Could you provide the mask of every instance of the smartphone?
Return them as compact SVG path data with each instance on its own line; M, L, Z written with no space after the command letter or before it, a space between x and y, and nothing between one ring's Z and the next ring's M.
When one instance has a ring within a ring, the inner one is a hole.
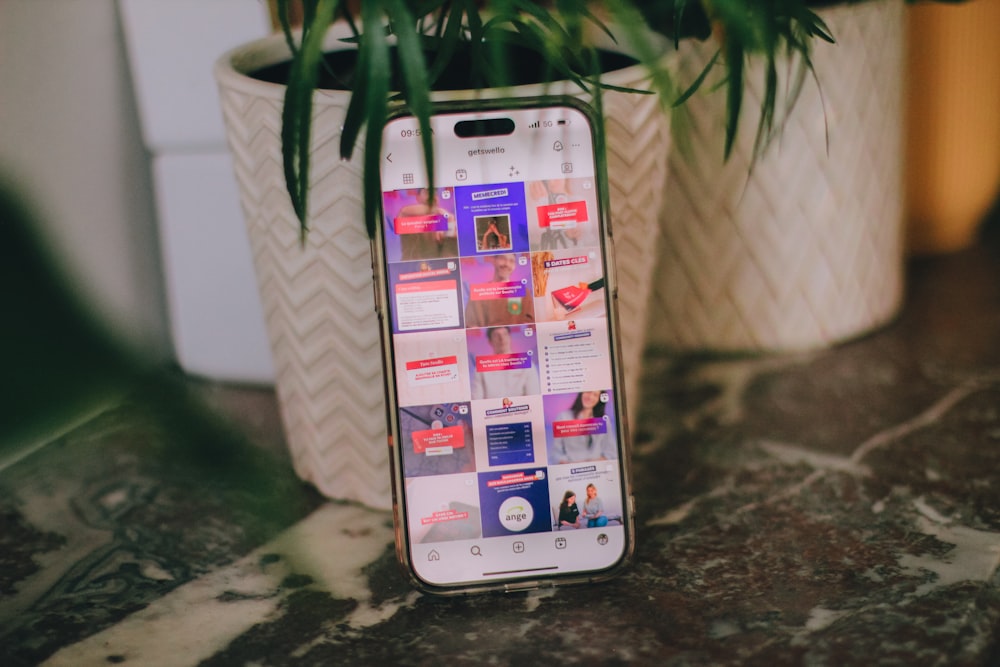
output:
M627 425L619 359L615 277L600 137L592 108L574 99L562 97L437 105L431 120L435 160L433 186L426 175L418 121L404 112L393 115L385 127L381 164L382 224L373 242L376 301L382 331L393 482L397 553L402 564L421 590L444 594L496 589L512 590L607 579L628 563L634 548L633 500L629 479Z

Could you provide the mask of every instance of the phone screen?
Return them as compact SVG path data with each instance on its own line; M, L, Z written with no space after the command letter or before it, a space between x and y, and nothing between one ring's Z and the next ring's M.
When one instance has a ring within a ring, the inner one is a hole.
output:
M383 222L376 244L376 290L383 329L394 470L398 546L401 558L424 588L442 591L537 583L551 579L589 580L609 575L628 559L632 545L631 507L625 452L625 422L615 346L613 283L595 138L589 115L573 104L440 112L431 118L436 164L433 192L428 189L418 123L410 116L395 117L386 125L381 166Z

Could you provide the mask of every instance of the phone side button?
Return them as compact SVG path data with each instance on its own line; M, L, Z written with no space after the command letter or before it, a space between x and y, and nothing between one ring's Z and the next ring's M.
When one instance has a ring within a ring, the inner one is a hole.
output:
M610 294L613 301L617 301L618 295L617 257L614 240L609 235L607 239L608 246L607 259L607 267L606 272L611 280L609 281L612 286Z
M373 306L374 310L379 316L381 319L381 310L379 306L379 283L377 277L373 276L372 284L373 292Z

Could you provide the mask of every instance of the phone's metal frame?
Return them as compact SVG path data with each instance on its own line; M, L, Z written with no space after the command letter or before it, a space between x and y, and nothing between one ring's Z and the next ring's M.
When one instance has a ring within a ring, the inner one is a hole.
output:
M603 570L566 574L531 576L481 582L467 582L453 586L440 586L421 580L411 562L401 453L395 445L399 440L398 407L396 403L395 366L392 344L392 322L387 309L389 301L386 258L383 229L385 223L380 196L378 223L372 245L375 303L380 328L388 430L389 457L392 477L393 514L397 560L415 586L422 591L438 595L456 595L493 591L520 591L559 585L604 581L615 576L632 563L635 551L635 507L631 476L631 447L620 344L621 338L617 304L618 286L610 211L603 122L591 105L569 95L545 95L534 97L482 99L439 102L433 104L432 115L461 112L485 113L534 108L571 107L581 112L587 117L594 147L595 179L598 185L598 205L602 229L601 248L608 288L607 313L613 386L618 410L616 422L618 433L621 489L623 500L625 542L623 554L616 564ZM414 115L401 103L391 110L386 124L398 118Z

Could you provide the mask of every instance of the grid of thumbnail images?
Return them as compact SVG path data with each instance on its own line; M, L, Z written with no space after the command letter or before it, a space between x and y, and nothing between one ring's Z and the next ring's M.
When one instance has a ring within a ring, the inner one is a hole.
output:
M608 351L608 329L596 197L592 179L566 178L475 186L398 190L384 193L385 236L400 438L410 534L415 544L618 525L622 517L615 402Z

